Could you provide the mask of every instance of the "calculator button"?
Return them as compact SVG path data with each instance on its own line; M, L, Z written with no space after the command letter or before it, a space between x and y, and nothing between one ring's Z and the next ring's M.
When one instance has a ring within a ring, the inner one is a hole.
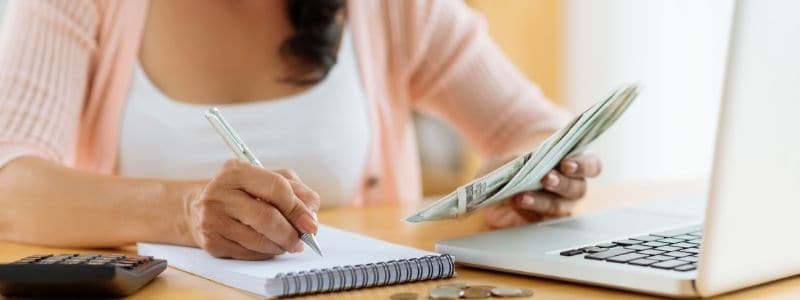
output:
M88 260L93 259L99 257L99 255L96 255L91 254L87 255L82 255L72 258L75 259L79 259Z
M64 260L62 258L52 257L53 258L48 258L40 261L44 262L56 262Z
M129 269L131 269L135 267L135 264L129 263L116 263L115 265L118 267Z
M124 258L124 257L115 256L107 255L103 255L99 257L107 260L116 260Z

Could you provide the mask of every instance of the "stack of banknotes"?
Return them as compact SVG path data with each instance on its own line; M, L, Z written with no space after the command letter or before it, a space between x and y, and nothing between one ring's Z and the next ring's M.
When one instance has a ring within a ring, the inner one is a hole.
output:
M592 142L612 125L626 110L638 94L638 85L627 85L616 90L606 99L590 107L548 138L534 151L525 153L486 175L476 179L460 187L450 194L405 219L410 222L418 222L456 218L468 215L480 209L500 202L520 192L535 191L542 188L541 179L565 158L582 153Z

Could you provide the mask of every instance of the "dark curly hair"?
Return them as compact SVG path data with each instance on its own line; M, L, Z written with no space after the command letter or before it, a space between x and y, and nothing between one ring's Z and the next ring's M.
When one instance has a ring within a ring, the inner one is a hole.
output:
M287 0L287 11L290 22L295 31L293 35L286 39L281 46L280 54L293 60L295 65L291 76L285 81L299 85L305 85L317 83L323 80L337 61L338 44L341 38L345 4L345 0Z

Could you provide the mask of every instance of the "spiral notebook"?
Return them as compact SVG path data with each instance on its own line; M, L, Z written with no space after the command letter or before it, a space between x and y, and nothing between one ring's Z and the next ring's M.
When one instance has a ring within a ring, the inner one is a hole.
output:
M266 297L278 297L305 294L337 291L451 277L454 275L454 257L394 244L327 226L321 225L317 237L325 256L320 258L311 250L306 248L304 252L296 254L285 254L266 261L244 261L214 258L201 249L177 246L145 243L140 243L137 248L140 254L166 259L171 266L226 285Z

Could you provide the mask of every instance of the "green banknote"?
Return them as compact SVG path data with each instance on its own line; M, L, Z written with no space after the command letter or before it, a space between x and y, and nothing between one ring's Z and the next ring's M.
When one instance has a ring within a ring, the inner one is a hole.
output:
M541 190L541 180L548 172L559 164L564 158L582 153L591 143L617 121L638 95L638 85L628 85L616 90L610 96L590 107L544 141L535 151L525 153L488 174L466 184L407 218L408 222L418 222L456 218L467 215L487 206L498 203L520 192Z

